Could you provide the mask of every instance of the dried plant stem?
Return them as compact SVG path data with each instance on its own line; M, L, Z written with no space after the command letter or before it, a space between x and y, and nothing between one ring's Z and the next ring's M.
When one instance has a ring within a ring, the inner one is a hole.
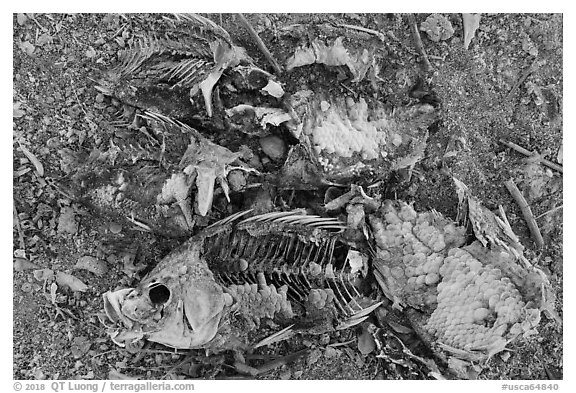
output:
M512 142L506 141L500 138L499 142L504 145L511 148L516 151L524 155L529 157L534 155L534 153ZM544 159L540 159L540 162L544 165L561 173L563 173L563 167L548 160Z
M19 245L21 250L26 250L26 246L24 238L23 232L18 214L15 203L13 201L13 218L17 228L19 240Z
M529 228L533 238L538 248L542 248L544 244L544 241L534 216L529 205L524 197L512 179L505 182L506 187L520 208Z
M415 17L413 13L409 13L408 18L411 31L415 46L421 58L423 67L426 72L432 71L432 66L425 51L418 29L417 24Z
M262 53L263 53L267 60L272 66L274 68L275 72L278 76L282 74L282 70L280 66L274 58L258 34L250 23L243 14L239 13L238 12L238 16L241 22L248 31L250 35L253 39Z
M542 217L555 212L556 211L563 208L563 205L560 205L556 207L544 213L543 213L536 217L536 219L540 219Z
M294 361L303 356L305 356L309 353L309 349L305 349L282 357L264 364L256 368L249 366L244 363L237 361L234 363L234 367L237 371L241 373L250 375L254 377L260 375L267 373L279 367L286 365L286 364Z
M505 101L507 101L511 98L524 82L536 68L536 58L532 63L524 72L520 77L507 95Z
M360 31L369 34L377 36L382 42L385 42L385 35L382 33L378 31L371 29L359 26L344 24L339 24L340 27L346 28L348 29Z

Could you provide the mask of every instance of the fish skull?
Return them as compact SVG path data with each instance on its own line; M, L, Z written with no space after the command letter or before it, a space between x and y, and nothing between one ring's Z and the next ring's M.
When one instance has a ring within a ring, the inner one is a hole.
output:
M157 282L153 282L134 289L123 289L113 292L109 291L103 295L106 315L119 327L115 328L113 340L120 345L142 338L174 348L184 349L201 347L208 343L216 336L225 305L225 296L220 287L211 282L197 282L187 286L174 286L171 291L170 286ZM127 338L127 342L123 342L122 337Z

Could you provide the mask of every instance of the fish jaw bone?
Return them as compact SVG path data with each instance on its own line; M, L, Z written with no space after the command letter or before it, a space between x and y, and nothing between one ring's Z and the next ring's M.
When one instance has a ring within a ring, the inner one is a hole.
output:
M222 313L218 313L203 325L194 330L189 327L188 318L185 314L183 301L179 300L174 311L166 322L161 330L152 333L146 338L150 341L156 342L177 349L187 349L200 348L206 345L216 336Z
M122 305L127 294L134 290L130 288L126 288L115 291L109 291L103 294L104 309L105 313L111 323L115 324L122 323L129 328L131 328L133 324L130 320L123 315L122 310Z

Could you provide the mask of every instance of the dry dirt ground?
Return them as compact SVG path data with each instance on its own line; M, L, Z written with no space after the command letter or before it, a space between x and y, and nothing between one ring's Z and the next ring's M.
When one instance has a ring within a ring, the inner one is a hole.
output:
M164 256L175 244L129 228L118 228L93 216L90 211L64 195L56 184L70 172L70 155L106 145L116 129L111 126L111 104L93 88L99 73L115 64L118 52L158 20L151 15L61 14L21 14L13 16L13 185L14 215L13 238L14 262L13 289L13 377L17 379L194 378L236 377L226 356L202 361L155 346L133 353L113 345L96 315L102 308L101 294L120 285L131 285L136 281L116 250L105 244L138 241L149 246L137 255L135 265ZM484 14L468 50L463 48L463 28L460 14L446 14L455 30L450 38L435 43L422 31L422 42L434 70L426 74L422 71L405 14L343 14L296 15L262 14L247 17L281 64L294 49L277 45L276 31L292 23L333 22L366 27L385 34L380 54L384 60L376 80L356 84L344 83L332 87L344 95L360 92L397 106L415 101L410 94L420 77L437 96L442 113L440 122L431 130L425 157L417 164L410 180L392 189L398 197L414 202L417 209L433 208L454 219L457 202L450 176L460 178L491 210L503 206L514 230L521 238L531 260L548 274L558 295L557 308L562 316L563 255L562 174L545 167L498 142L504 138L557 163L562 143L563 57L562 16L555 14ZM354 332L338 336L306 338L294 343L292 350L309 349L307 356L269 372L264 378L320 379L388 378L387 368L371 354L358 356ZM544 316L537 335L512 345L509 359L495 357L479 378L492 379L561 379L563 375L562 328ZM545 246L540 250L535 246L519 208L503 184L512 177L524 193L541 228ZM309 81L310 69L298 69L283 76L286 91L293 92L312 84L331 84L337 73L321 65L313 65L316 81ZM261 67L270 67L233 14L209 16L229 30L236 43L245 47ZM61 285L56 289L39 268L72 274L88 285L86 292L73 292ZM73 267L83 255L106 260L107 271L100 277ZM327 350L325 345L339 341L351 343ZM417 23L422 23L429 15L417 14Z

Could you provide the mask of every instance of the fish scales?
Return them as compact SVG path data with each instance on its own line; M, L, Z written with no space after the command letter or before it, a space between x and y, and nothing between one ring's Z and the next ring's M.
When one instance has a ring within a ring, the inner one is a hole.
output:
M508 248L500 239L489 248L477 241L467 244L465 228L459 226L434 211L418 213L408 204L398 201L388 201L381 207L379 216L371 215L369 221L373 231L376 248L374 263L376 277L386 295L395 302L393 307L409 311L414 325L427 337L432 337L430 344L440 353L446 352L450 356L474 362L486 360L504 349L508 343L519 336L533 334L540 320L540 312L549 308L554 301L549 294L549 281L542 271L518 257L513 240ZM469 216L484 219L485 213L476 213ZM477 226L482 225L481 221L472 223ZM414 310L420 310L419 315L415 316ZM488 216L489 221L494 221L494 217Z

